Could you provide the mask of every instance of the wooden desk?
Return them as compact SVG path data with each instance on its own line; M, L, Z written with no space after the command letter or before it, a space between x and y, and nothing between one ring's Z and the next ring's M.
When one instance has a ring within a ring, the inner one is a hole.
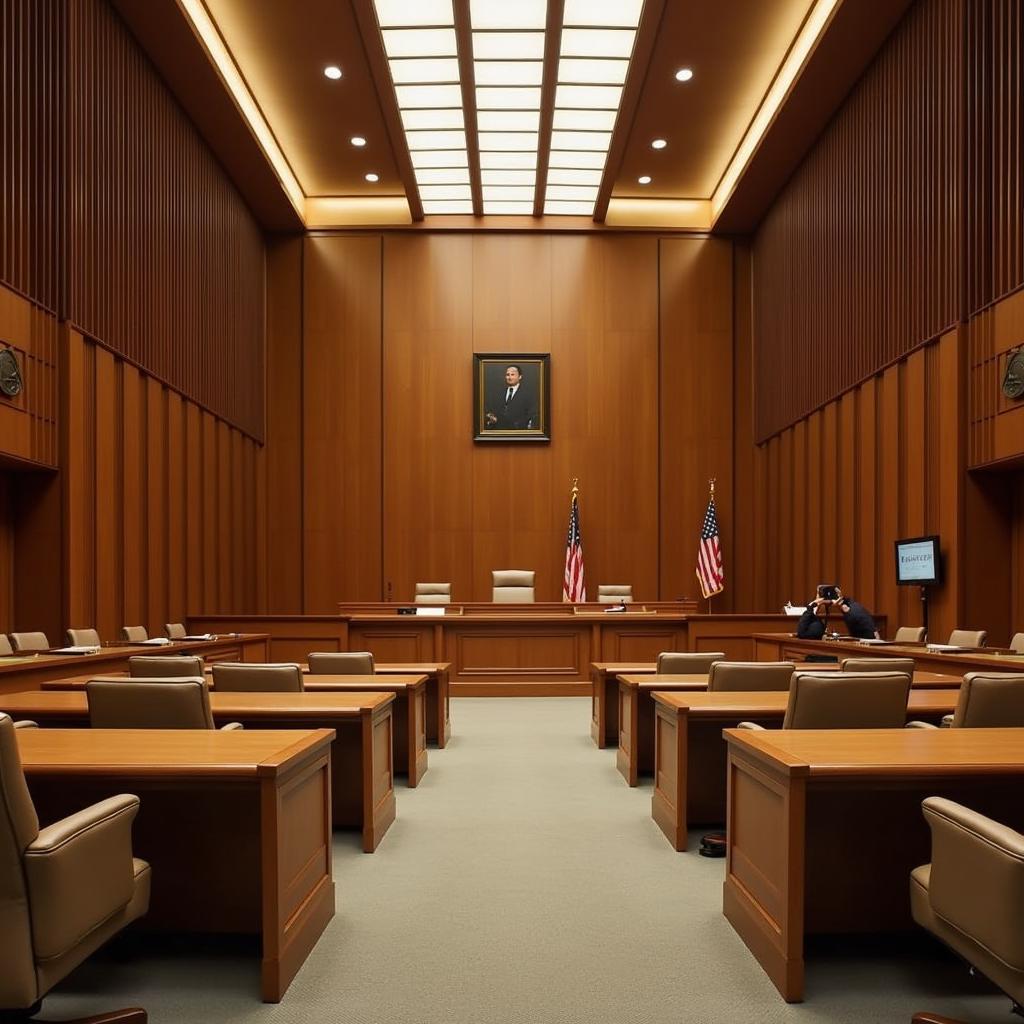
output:
M46 681L72 676L91 674L95 676L127 671L129 657L197 654L208 661L237 661L258 662L268 660L269 635L265 633L250 634L224 635L210 641L179 641L160 646L126 645L106 646L94 655L57 655L45 653L0 657L0 693L37 689Z
M619 725L618 712L618 684L617 675L622 674L653 674L656 670L656 662L592 662L591 667L591 692L592 704L591 735L598 747L602 748L618 742Z
M395 817L392 752L394 693L210 693L212 713L218 725L237 720L248 728L265 729L329 728L332 732L330 769L332 778L331 805L334 826L361 828L364 851L373 852ZM0 708L16 719L36 720L49 731L53 728L88 728L87 696L81 691L34 691L25 693L0 695Z
M656 690L706 690L708 675L660 675L652 674L627 674L618 676L618 697L619 739L617 755L617 768L631 787L636 785L640 774L652 774L655 764L655 706L651 694ZM947 689L954 694L948 711L952 711L956 702L956 694L962 682L962 677L926 672L915 672L912 682L913 688ZM823 665L825 671L838 671L838 665Z
M394 663L375 663L375 674L384 675L409 674L423 674L427 677L426 690L426 710L425 725L427 741L434 743L440 748L444 748L451 736L449 681L450 662L446 661L429 662ZM310 680L306 680L309 689Z
M682 852L687 846L687 829L690 823L723 823L726 818L726 772L727 750L721 731L748 720L777 730L783 721L789 694L785 692L654 692L655 719L655 759L652 816L675 849ZM942 716L954 710L958 694L948 689L916 689L911 691L908 707L908 721L920 719L937 724Z
M811 933L877 932L911 929L908 872L930 859L930 837L919 804L929 794L952 798L1017 830L1024 826L1024 803L1020 798L1024 769L1024 729L858 730L796 730L756 731L727 729L728 757L728 847L723 912L787 1001L801 1001L804 994L804 936Z
M18 730L19 751L32 796L42 821L52 821L105 797L127 791L140 795L140 810L133 827L133 852L153 865L150 910L139 924L174 931L254 933L261 938L261 985L263 1001L278 1002L334 913L330 813L330 731L69 730Z

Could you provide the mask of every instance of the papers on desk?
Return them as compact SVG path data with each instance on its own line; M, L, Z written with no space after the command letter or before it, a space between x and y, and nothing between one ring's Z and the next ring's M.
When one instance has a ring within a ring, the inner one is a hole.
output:
M140 645L151 646L163 646L171 644L172 642L168 637L154 637L146 640L138 642Z
M62 655L86 655L98 653L101 647L94 645L83 645L81 646L72 646L56 649L52 649L47 653Z
M806 610L806 606L795 606L788 603L784 606L783 613L788 616L799 617L803 615Z
M418 606L416 609L416 615L419 616L435 617L439 616L443 617L445 614L445 608L442 606Z
M213 634L206 633L206 634L188 635L178 638L182 641L211 641L216 638Z
M975 648L956 645L933 643L929 643L925 645L927 650L939 653L957 653L972 652L976 650Z
M862 644L875 646L892 644L894 642L885 639L869 638L861 638L859 642Z

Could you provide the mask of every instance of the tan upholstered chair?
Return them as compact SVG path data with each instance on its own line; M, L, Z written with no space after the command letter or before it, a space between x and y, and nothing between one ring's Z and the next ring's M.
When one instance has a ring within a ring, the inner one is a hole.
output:
M915 667L914 658L879 657L881 658L846 658L841 663L841 671L846 672L868 673L883 672L905 672L913 678Z
M1019 654L1024 654L1024 633L1016 633L1012 638L1009 645L1010 649Z
M374 659L371 652L311 652L308 656L308 666L310 674L339 674L368 675L374 673Z
M44 632L14 632L9 635L15 652L27 652L44 651L50 648L49 640Z
M932 796L923 801L923 813L932 833L932 861L913 870L910 877L910 903L914 920L952 949L1009 996L1016 1006L1024 1005L1024 929L1021 924L1020 909L1024 901L1024 835L948 799Z
M69 646L101 646L101 641L97 630L85 628L69 628L67 631L67 638Z
M894 638L895 643L921 643L925 641L926 635L925 627L904 627L897 628Z
M492 572L492 602L497 603L533 603L535 599L535 572L524 570L500 570Z
M124 626L122 629L122 640L135 643L145 641L149 639L147 629L142 626Z
M93 728L108 729L122 728L135 729L215 729L211 710L208 687L202 678L162 679L159 686L144 680L91 680L86 685L90 723ZM243 728L237 723L230 723L222 728L228 730Z
M166 623L165 627L167 638L175 640L183 638L188 634L183 623Z
M724 661L726 657L724 652L663 652L658 655L656 666L657 674L700 674L710 672L712 664L718 661Z
M987 632L983 630L974 630L954 629L951 633L947 643L951 645L970 647L981 647L985 646L987 636Z
M796 672L792 678L783 729L846 729L901 728L905 725L911 678L905 673L821 673ZM758 729L764 727L744 721L740 727Z
M451 602L451 583L415 583L415 604L446 605Z
M13 654L13 649L7 634L0 633L0 656L8 656Z
M216 663L211 670L214 688L219 692L237 691L250 692L298 692L304 690L303 676L300 666L296 664L255 664L239 662Z
M944 716L942 723L945 727L964 728L1024 728L1024 674L989 674L975 672L966 674L959 691L957 705L953 714ZM914 721L909 725L919 728L937 728L927 723Z
M191 678L203 678L204 672L203 660L197 656L171 656L133 656L128 659L130 677L136 679Z
M13 724L9 716L0 713L0 894L0 1011L29 1011L59 982L95 950L149 908L150 865L132 857L131 828L140 803L136 796L121 795L102 800L41 830L21 766Z
M711 665L708 676L708 691L787 691L789 687L796 665L790 662L736 662L718 661Z
M598 594L597 599L599 603L619 604L620 603L630 603L633 601L631 585L606 585L598 585Z

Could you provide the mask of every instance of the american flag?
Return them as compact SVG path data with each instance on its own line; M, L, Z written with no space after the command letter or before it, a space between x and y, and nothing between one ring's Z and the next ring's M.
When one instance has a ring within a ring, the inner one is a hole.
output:
M719 538L719 530L713 493L709 500L702 528L696 569L696 573L705 599L722 592L724 588L724 573Z
M582 543L580 530L577 494L574 489L572 496L566 550L563 589L563 602L586 602L586 592Z

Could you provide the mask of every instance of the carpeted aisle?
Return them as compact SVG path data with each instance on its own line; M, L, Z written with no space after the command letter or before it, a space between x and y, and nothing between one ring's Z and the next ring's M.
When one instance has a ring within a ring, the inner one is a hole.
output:
M430 750L430 768L418 790L398 789L398 819L374 856L359 853L357 838L342 833L334 838L338 913L278 1007L259 1004L257 968L251 955L219 950L196 952L121 945L79 970L44 1005L48 1019L133 1003L148 1007L152 1021L416 1024L596 1024L706 1022L909 1022L913 1010L930 1009L979 1024L1006 1020L1010 1002L968 978L954 961L926 943L906 953L895 947L870 955L845 948L811 959L806 1004L787 1007L720 913L724 861L674 853L650 818L650 784L630 791L614 769L614 751L596 749L589 737L589 701L577 699L462 699L453 702L454 740L445 751Z

